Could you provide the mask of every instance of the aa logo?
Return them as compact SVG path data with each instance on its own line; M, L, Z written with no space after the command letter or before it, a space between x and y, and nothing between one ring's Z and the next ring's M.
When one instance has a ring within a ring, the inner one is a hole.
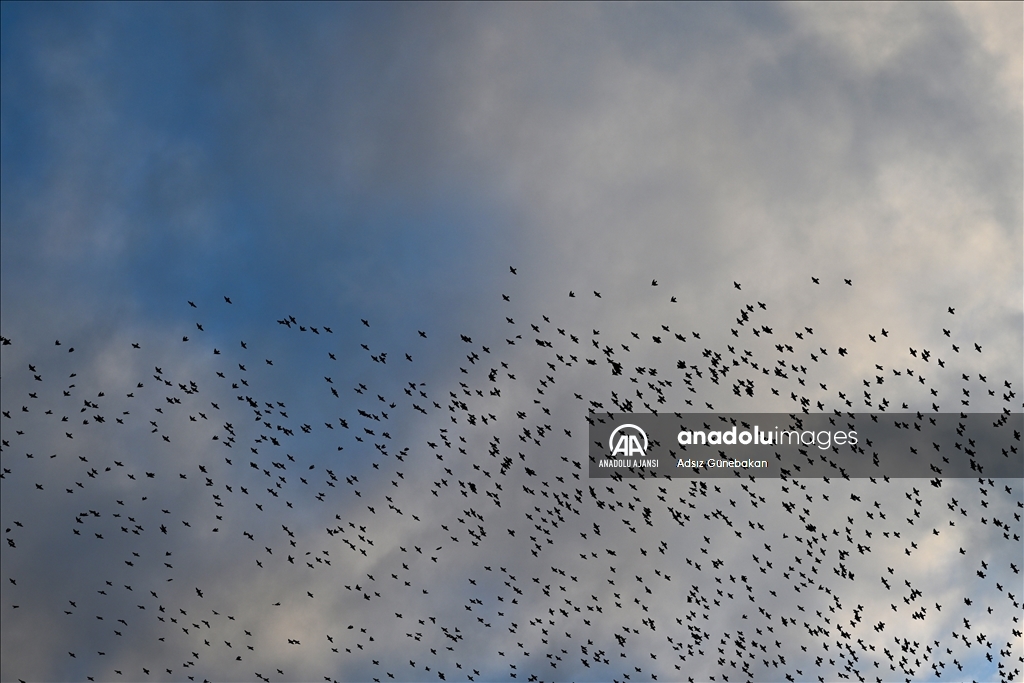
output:
M627 457L645 457L648 446L648 439L646 433L638 426L631 424L625 424L618 427L612 432L609 438L609 447L612 457L619 455Z

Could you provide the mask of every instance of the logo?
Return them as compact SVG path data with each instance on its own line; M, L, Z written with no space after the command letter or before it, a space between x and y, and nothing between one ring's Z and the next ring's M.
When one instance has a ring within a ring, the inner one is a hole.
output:
M616 428L609 437L609 447L612 457L619 455L627 457L645 457L648 446L648 439L644 430L634 424L624 424Z

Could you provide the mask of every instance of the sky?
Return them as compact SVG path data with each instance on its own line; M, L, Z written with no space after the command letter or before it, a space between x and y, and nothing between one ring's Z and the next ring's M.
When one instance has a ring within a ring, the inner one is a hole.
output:
M796 346L816 379L793 389L832 408L883 371L890 408L998 411L1022 406L984 390L1024 383L1024 13L1017 3L356 4L122 4L2 3L0 10L0 324L2 348L4 493L2 680L155 679L251 680L255 671L278 680L436 680L435 671L485 680L552 676L561 679L720 677L715 658L653 652L689 603L682 583L651 605L661 630L635 639L607 669L578 663L581 631L519 648L551 601L530 578L564 565L587 585L563 587L578 607L606 576L587 565L596 495L534 559L528 545L531 467L557 491L585 450L585 398L609 409L620 378L596 371L562 365L574 343L548 329L563 359L544 357L528 324L566 330L582 344L634 345L635 363L676 379L664 410L791 411L795 403L760 384L749 402L702 378L691 396L675 369L679 352L700 365L701 351L743 344L763 360L784 340L733 332L741 308ZM224 537L180 531L180 521L217 515L197 467L219 468L215 483L245 485L243 447L260 428L229 386L242 377L267 401L287 403L296 437L288 479L332 469L330 518L368 528L375 543L356 552L324 532L322 504L309 493L286 508L267 496L267 515L225 501ZM977 607L962 613L958 561L990 558L992 582L1019 584L1020 546L970 531L965 522L916 555L851 556L863 577L888 560L946 611L907 621L878 586L848 589L840 613L863 603L865 625L890 618L923 644L966 617L1007 632L1017 670L1023 644L1010 633L1005 596L994 616ZM635 497L656 508L659 531L604 531L622 566L638 567L669 538L664 561L682 576L707 529L719 558L753 574L749 551L711 516L679 528L651 482L636 482ZM488 517L484 559L450 537L470 521L450 495L431 495L441 428L450 429L456 468L490 460L495 438L515 461L503 507L473 502ZM105 628L134 596L160 584L175 612L204 594L202 609L236 617L197 631L246 627L233 648L199 649L146 613L116 637ZM494 429L469 429L403 393L410 381L439 404L486 385L489 368L542 385L503 378L503 394L483 396ZM1007 521L1021 498L1020 480L986 488L953 479L926 500L944 520L948 490L980 519L990 494ZM493 598L476 608L495 622L494 637L462 608L468 577L501 592L499 561L523 583L522 603L499 620ZM389 576L413 543L445 552L414 566L416 598L383 591L382 605L344 588ZM568 460L517 458L520 408L545 425L541 399ZM391 411L389 454L364 456L357 409ZM201 399L179 391L191 418L211 400L235 417L194 424L157 389L164 380L200 386ZM67 538L86 508L101 513L116 550ZM285 560L289 539L339 560L300 579ZM820 527L839 527L862 506L822 504L824 482L806 481ZM591 646L619 656L612 633L649 615L595 616ZM84 401L106 404L107 424L75 425L74 440L54 420ZM129 495L148 531L132 546L110 520ZM727 602L704 622L714 641L743 627ZM959 659L972 677L995 681L998 671L974 649ZM758 488L772 514L791 522L777 480ZM870 493L870 482L853 481L850 494L899 506L919 496ZM165 514L141 504L141 494L169 510L178 536L153 534ZM68 495L88 472L81 458L116 473ZM688 347L646 343L664 326L690 339ZM256 529L275 552L254 556L241 527ZM114 462L159 482L140 494ZM236 464L225 470L221 443L237 427ZM421 525L382 512L390 504L420 511ZM240 669L232 653L249 637L256 643ZM906 349L929 349L949 367L930 365ZM438 633L439 621L466 634L459 644ZM122 581L129 551L148 556ZM749 492L726 488L716 509ZM709 574L686 581L712 595ZM325 632L353 651L333 653ZM174 576L156 553L173 552ZM406 467L409 483L386 475ZM805 658L792 638L790 661ZM671 482L681 500L690 483Z

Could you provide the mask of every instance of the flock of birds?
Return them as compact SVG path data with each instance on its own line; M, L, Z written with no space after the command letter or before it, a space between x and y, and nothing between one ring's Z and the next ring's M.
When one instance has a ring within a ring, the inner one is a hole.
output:
M78 351L70 339L40 349L4 336L2 375L3 673L4 680L590 680L833 681L1022 680L1021 586L1022 482L1018 479L776 478L612 480L588 477L587 420L607 412L986 412L1004 416L1021 412L1015 381L978 372L983 347L948 308L941 349L882 326L838 346L811 322L787 329L737 282L729 289L736 308L725 325L703 329L672 311L678 300L654 288L648 326L604 331L590 317L603 296L569 292L565 322L516 300L516 269L511 267L496 322L480 331L420 330L405 336L376 332L374 321L267 320L259 336L239 340L228 322L232 298L182 303L195 324L166 341L131 340Z

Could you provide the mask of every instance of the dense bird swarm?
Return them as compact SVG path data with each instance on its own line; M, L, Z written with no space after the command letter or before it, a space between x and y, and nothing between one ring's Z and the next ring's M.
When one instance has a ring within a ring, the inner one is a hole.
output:
M943 330L899 330L889 321L838 339L821 320L794 325L738 282L726 286L736 304L723 322L709 314L695 321L656 279L618 329L599 329L589 313L611 297L590 287L562 294L564 317L544 314L549 302L519 301L521 275L513 267L493 316L507 332L437 329L380 332L375 320L301 320L286 313L248 321L255 334L237 339L240 294L181 302L195 326L140 340L118 330L105 349L77 349L69 337L40 349L3 337L3 639L26 655L4 669L5 678L83 680L679 680L758 681L1021 680L1021 480L815 479L589 479L587 472L587 419L603 412L1020 412L1014 379L987 375L982 343L949 307ZM830 278L808 280L812 293ZM855 295L854 281L834 283Z

